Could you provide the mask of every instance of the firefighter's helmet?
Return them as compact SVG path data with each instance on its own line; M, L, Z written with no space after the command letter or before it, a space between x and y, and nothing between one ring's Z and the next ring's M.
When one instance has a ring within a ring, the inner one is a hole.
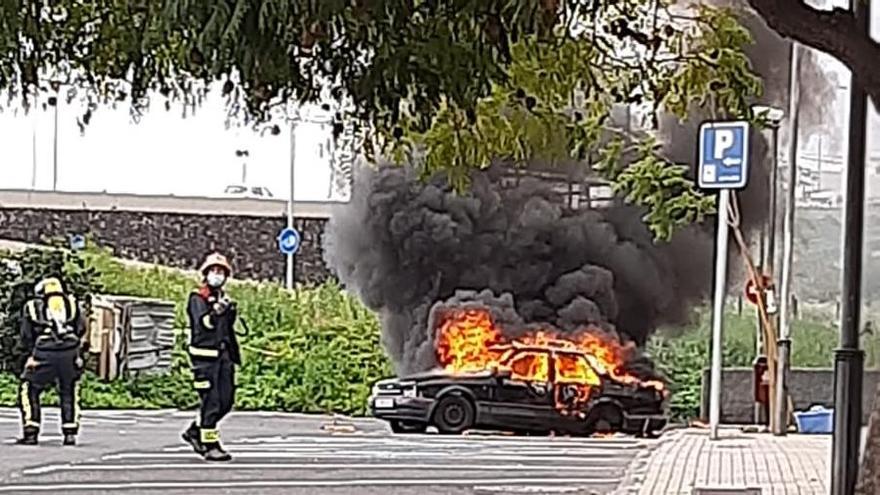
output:
M53 294L63 294L64 292L63 286L59 278L53 277L47 277L36 284L34 291L37 296L43 296Z
M226 257L219 253L215 252L207 256L200 268L200 272L204 277L212 267L221 267L227 272L227 276L231 276L232 270L231 266Z

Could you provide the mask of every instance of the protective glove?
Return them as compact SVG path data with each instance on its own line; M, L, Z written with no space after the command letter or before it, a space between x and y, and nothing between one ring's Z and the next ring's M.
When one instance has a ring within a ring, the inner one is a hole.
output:
M214 303L213 308L215 314L220 315L225 313L230 308L234 310L236 305L235 301L234 301L225 295L221 297Z

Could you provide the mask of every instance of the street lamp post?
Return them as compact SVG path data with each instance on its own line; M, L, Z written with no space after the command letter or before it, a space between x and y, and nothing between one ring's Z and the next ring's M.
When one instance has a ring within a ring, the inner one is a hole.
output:
M783 247L782 270L780 284L779 336L777 341L778 351L778 361L776 369L775 412L776 416L772 422L775 435L784 436L787 432L789 414L788 401L788 372L790 367L791 331L791 313L790 309L795 210L796 204L797 158L799 122L799 45L794 41L791 46L790 86L789 101L789 152L788 187L783 225Z
M777 215L778 217L777 198L778 183L777 179L778 165L778 132L785 114L783 110L775 107L760 105L756 105L752 107L754 114L763 116L771 130L772 136L772 161L768 176L769 187L767 239L766 245L762 242L761 261L762 273L774 279L776 251ZM759 317L757 322L756 343L756 357L762 355L765 351L763 347L764 325L763 318ZM759 423L762 415L760 403L756 402L754 414L755 423ZM775 302L771 300L763 300L769 314L775 312ZM759 296L765 298L765 294Z
M851 86L845 205L842 238L843 271L842 278L840 332L840 347L834 351L834 422L831 467L831 495L850 495L854 493L858 476L862 409L862 387L864 368L864 352L860 349L859 334L860 327L864 214L864 185L867 131L867 97L864 82L853 74ZM870 4L852 1L851 6L856 25L861 32L857 34L870 39Z
M54 107L54 120L53 143L53 191L57 191L58 171L58 123L60 100L57 95L54 97L50 97L49 100L50 105Z

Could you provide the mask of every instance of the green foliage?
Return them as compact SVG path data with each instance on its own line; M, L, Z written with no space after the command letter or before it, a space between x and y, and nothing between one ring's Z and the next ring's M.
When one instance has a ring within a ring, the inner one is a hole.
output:
M608 146L622 131L607 124L612 106L624 104L646 112L655 123L659 110L684 118L697 106L719 117L751 118L749 104L762 90L742 49L752 41L731 10L700 5L687 8L670 0L503 0L492 2L431 1L425 2L234 0L211 2L173 0L162 2L59 2L47 4L39 17L23 2L0 2L0 86L13 98L64 86L90 103L82 122L86 123L97 106L130 99L136 112L149 105L149 89L193 107L202 101L207 84L220 79L232 113L266 119L289 100L316 101L329 96L339 101L343 114L365 125L364 150L373 157L377 151L420 161L426 176L444 170L457 188L466 187L470 170L498 161L522 164L531 161L588 160L603 155L599 169L628 201L647 208L645 220L658 238L668 239L675 227L699 220L712 209L712 201L697 192L682 170L658 155L650 136L627 136L623 146ZM613 165L624 162L635 164L625 171Z
M52 250L34 249L21 252L0 254L0 371L20 371L26 357L21 349L19 329L21 323L22 309L26 301L32 297L34 285L42 279L49 276L60 276L66 285L69 292L76 295L87 312L91 294L101 290L101 285L96 279L96 274L93 268L86 265L83 258L66 250Z
M670 400L671 413L678 419L696 418L699 414L702 372L710 365L711 317L709 311L700 311L693 326L683 329L661 331L649 340L648 352L655 361L663 374L669 379L672 396ZM803 315L802 319L794 321L792 327L792 367L831 369L833 362L833 352L838 343L837 329L829 318L822 315ZM725 317L723 361L725 367L751 367L754 358L756 323L755 314L742 314L728 313ZM866 351L866 367L880 366L880 341L868 335L861 344Z
M352 98L357 116L384 128L396 119L403 101L430 117L443 97L464 105L484 93L492 80L501 79L511 37L532 33L549 33L557 19L553 1L522 0L493 3L449 1L425 2L234 0L215 2L172 0L162 2L55 2L44 5L38 17L28 3L0 1L0 86L18 94L41 89L47 79L64 81L83 91L88 99L113 101L131 96L136 107L145 107L148 89L157 89L167 96L195 103L200 96L199 83L228 79L223 91L239 102L244 100L250 113L260 115L291 98L312 102L319 97L323 85L330 85L332 96Z
M333 284L298 289L294 294L276 285L233 281L229 288L230 295L239 302L240 312L250 331L242 340L244 362L237 375L237 408L305 412L336 412L352 414L363 414L371 385L377 379L391 375L392 371L379 342L378 322L372 313ZM186 334L179 334L171 373L166 375L129 377L110 383L102 383L87 373L81 392L83 407L100 408L138 407L143 408L189 408L197 404L185 350ZM176 302L176 327L185 328L185 303L189 293L197 286L197 280L178 271L160 268L134 268L111 258L108 253L92 251L82 257L106 293L162 298ZM17 387L14 380L0 380L0 404L13 405L16 395L6 387Z
M593 2L588 20L572 29L558 31L553 40L526 35L512 45L507 77L492 82L492 90L473 107L460 107L453 101L443 101L430 129L422 131L422 115L403 113L401 138L389 142L397 161L408 159L421 163L425 176L444 171L459 189L467 185L469 171L500 161L521 165L536 160L554 163L566 160L595 161L595 169L614 183L615 190L630 202L646 208L645 221L659 239L668 239L676 227L698 221L713 210L713 200L700 193L686 176L686 167L675 165L657 153L659 147L650 131L634 133L616 127L609 121L614 106L627 105L642 112L656 124L657 113L664 111L683 119L698 105L721 117L753 118L749 103L761 92L760 80L753 74L744 50L752 39L730 10L699 6L688 15L673 12L670 2L659 0L629 0L621 2Z

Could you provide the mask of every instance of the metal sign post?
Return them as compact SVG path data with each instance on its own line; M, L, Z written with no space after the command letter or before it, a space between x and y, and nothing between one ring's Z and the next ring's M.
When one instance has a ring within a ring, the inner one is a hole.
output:
M301 237L298 231L292 227L286 227L278 234L277 238L279 251L286 256L288 261L287 282L287 289L293 289L292 270L291 270L293 259L301 244Z
M710 387L710 439L717 439L720 420L721 402L723 323L726 290L728 241L729 235L728 210L730 203L730 190L744 187L748 180L749 126L748 122L706 122L700 126L698 183L700 188L718 190L718 217L715 256L715 277L712 320L712 345Z

